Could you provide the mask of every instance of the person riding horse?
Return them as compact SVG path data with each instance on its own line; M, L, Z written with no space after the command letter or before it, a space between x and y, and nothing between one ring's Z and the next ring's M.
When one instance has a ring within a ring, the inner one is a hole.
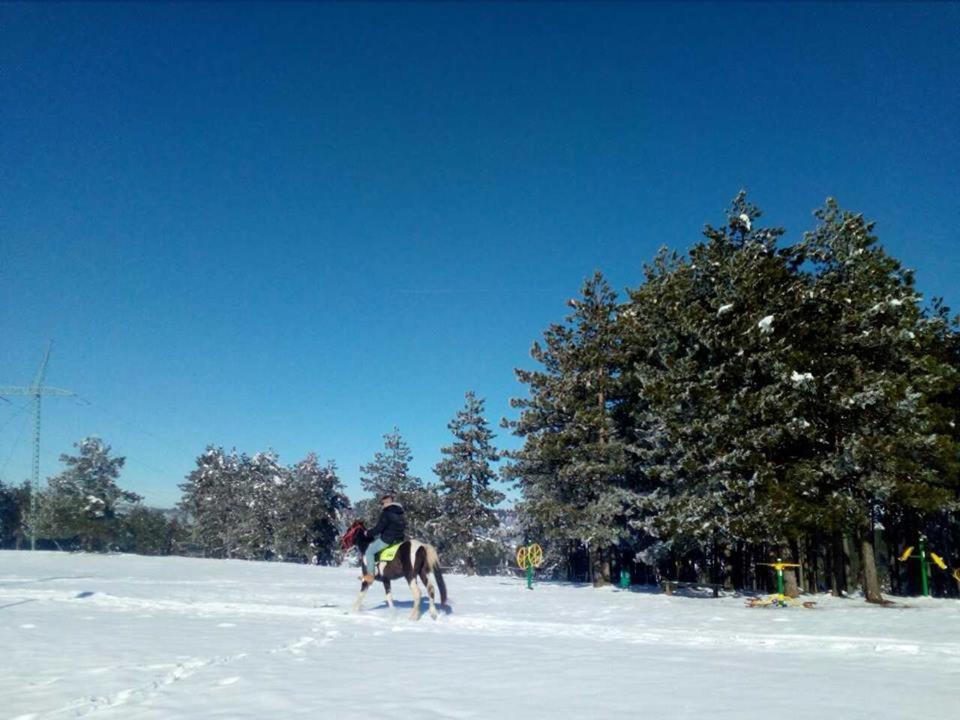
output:
M378 521L374 527L366 532L367 538L371 541L365 552L365 565L367 572L362 578L365 583L373 583L376 570L375 556L378 552L391 545L401 542L405 539L406 524L403 507L396 502L393 493L384 493L380 499L382 509Z

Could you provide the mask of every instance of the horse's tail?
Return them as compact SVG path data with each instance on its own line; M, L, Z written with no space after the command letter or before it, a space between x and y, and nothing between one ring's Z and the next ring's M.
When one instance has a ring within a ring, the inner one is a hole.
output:
M435 548L431 545L426 545L427 557L427 561L428 571L432 573L436 580L437 586L440 592L440 606L446 605L447 599L447 592L440 565L439 557Z

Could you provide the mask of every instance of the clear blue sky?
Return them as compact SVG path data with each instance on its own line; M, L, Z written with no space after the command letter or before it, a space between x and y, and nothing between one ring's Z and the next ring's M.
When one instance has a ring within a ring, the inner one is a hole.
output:
M813 226L812 211L829 195L877 220L882 242L918 274L919 289L959 307L960 143L960 7L956 4L485 4L96 5L0 4L0 384L29 384L47 338L55 341L47 382L79 392L86 402L45 401L41 475L59 472L57 456L84 435L98 434L129 460L121 482L157 505L173 505L183 478L208 442L251 452L272 447L290 464L312 450L337 462L352 498L359 499L358 471L396 424L412 447L415 470L428 479L467 389L487 399L490 422L510 414L509 398L523 393L512 368L532 365L528 349L595 268L604 271L617 289L638 284L641 266L663 244L686 250L742 186L790 238ZM0 407L0 479L12 483L30 476L30 413L16 397Z

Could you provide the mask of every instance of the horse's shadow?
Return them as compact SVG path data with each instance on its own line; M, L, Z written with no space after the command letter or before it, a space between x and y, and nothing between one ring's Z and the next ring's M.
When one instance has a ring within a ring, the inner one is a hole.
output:
M395 610L399 610L403 609L412 610L414 606L413 600L394 600L393 605ZM436 606L439 613L446 615L451 615L453 611L449 604L441 606L439 604ZM385 600L380 604L370 610L376 611L389 610L389 606ZM425 599L421 599L421 612L427 613L429 609L429 602Z

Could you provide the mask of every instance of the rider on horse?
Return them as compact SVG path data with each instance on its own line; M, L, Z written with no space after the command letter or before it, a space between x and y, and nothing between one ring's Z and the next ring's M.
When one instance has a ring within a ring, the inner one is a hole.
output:
M389 546L404 540L406 525L403 507L394 501L394 495L388 492L383 494L380 499L382 509L377 523L372 529L367 531L367 538L372 540L365 553L365 561L366 573L363 577L363 581L367 583L373 583L376 568L375 557L377 553Z

